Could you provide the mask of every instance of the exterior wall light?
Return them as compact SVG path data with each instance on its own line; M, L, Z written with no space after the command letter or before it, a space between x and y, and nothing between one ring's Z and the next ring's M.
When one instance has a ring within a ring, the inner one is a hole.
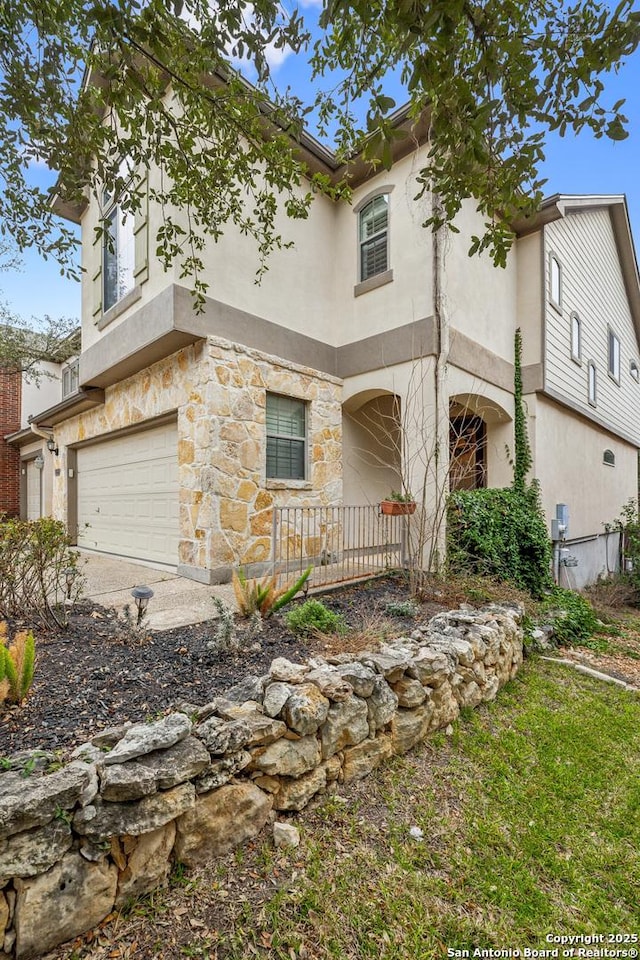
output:
M141 585L133 588L131 594L135 601L138 613L137 616L137 625L140 624L146 612L149 601L154 596L154 591L149 587L145 585Z
M41 454L38 454L34 459L33 463L36 469L41 470L44 468L45 461Z
M53 436L51 436L47 441L47 447L48 451L58 457L59 450L57 445Z

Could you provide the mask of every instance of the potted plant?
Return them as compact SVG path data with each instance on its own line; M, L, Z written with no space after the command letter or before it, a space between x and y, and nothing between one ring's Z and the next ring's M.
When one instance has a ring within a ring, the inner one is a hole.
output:
M404 515L410 515L414 513L416 508L416 504L410 492L403 493L396 491L392 491L388 498L380 501L380 510L382 514L391 516Z

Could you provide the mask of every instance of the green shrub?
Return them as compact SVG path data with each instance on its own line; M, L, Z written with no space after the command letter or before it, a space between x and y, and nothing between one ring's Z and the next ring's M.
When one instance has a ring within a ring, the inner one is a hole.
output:
M68 609L81 593L84 581L78 570L78 554L70 549L71 544L63 523L47 517L32 521L0 517L0 616L63 627L67 625ZM67 587L67 571L73 571L71 588Z
M316 633L330 633L343 632L346 628L343 618L329 609L321 601L310 599L292 610L285 617L287 625L294 634L301 636L310 636Z
M613 529L619 531L622 538L623 553L625 561L631 561L631 569L622 570L618 578L621 583L627 584L632 592L630 600L634 605L639 605L640 601L640 518L638 508L638 502L631 498L622 508L620 518L612 525L605 525L605 529L608 533Z
M404 601L390 601L385 604L385 613L394 616L412 619L416 617L419 611L419 605L413 600L409 599Z
M552 549L540 504L538 486L534 483L523 489L482 489L456 492L450 495L448 506L447 545L449 570L457 574L476 574L509 582L539 598L551 585L550 569Z
M557 644L566 646L583 644L596 634L603 632L603 625L597 616L592 606L586 598L569 590L556 587L543 605L542 610L553 627L554 633L554 640Z

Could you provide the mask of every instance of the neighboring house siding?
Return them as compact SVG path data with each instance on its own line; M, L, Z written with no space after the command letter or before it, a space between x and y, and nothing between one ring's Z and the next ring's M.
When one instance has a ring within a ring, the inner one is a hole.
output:
M29 417L56 404L62 398L61 391L61 364L48 361L43 361L38 364L39 376L37 380L23 378L22 383L21 419L20 427L24 429L29 426Z
M545 387L557 397L562 398L608 428L640 445L640 384L631 377L629 366L632 359L638 361L638 347L608 209L597 209L569 215L545 227L546 319L546 374ZM562 311L556 310L549 300L549 254L556 255L562 267ZM620 385L608 375L608 331L610 327L620 340ZM571 315L575 310L581 321L582 347L581 364L571 359ZM597 392L595 408L588 403L588 364L594 362L597 372Z
M0 513L16 516L20 511L20 454L18 450L6 444L3 437L20 429L21 409L21 375L16 371L0 370Z

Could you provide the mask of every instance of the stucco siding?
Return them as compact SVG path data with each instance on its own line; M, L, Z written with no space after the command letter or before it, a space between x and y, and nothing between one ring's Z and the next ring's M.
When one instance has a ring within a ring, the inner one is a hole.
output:
M267 272L258 280L259 257L256 242L230 224L218 242L208 241L203 258L205 266L201 276L208 285L208 295L215 299L299 333L303 333L328 343L334 340L333 329L336 315L334 243L335 203L318 194L313 200L307 220L291 220L282 211L277 217L277 227L285 242L294 244L288 249L275 250L269 255ZM179 271L174 271L175 281L189 287L189 278L179 279ZM295 191L301 196L308 191L308 183Z
M526 398L530 416L529 425L535 436L535 462L534 475L540 480L543 506L548 522L554 517L556 503L568 504L570 516L569 538L592 536L603 532L603 524L613 522L620 514L622 506L631 498L637 496L637 451L635 447L558 404L540 395ZM615 467L603 462L604 450L610 450L615 456Z
M543 265L543 242L542 231L518 239L516 247L517 257L517 326L521 329L522 339L522 363L523 367L541 362L543 350L542 325L543 307L542 293L543 281L542 277Z
M259 259L257 245L253 239L242 235L236 226L228 224L218 242L208 238L202 257L204 267L199 276L208 286L209 297L299 332L314 331L315 336L330 342L335 313L333 302L333 245L331 239L335 214L333 202L318 195L312 203L308 219L301 221L290 220L283 211L277 217L277 227L286 243L293 242L291 249L274 250L269 257L267 273L257 282ZM83 218L82 226L83 270L82 312L84 350L89 347L174 282L192 288L192 277L182 277L180 264L176 261L167 271L154 255L156 233L163 219L160 205L150 203L148 213L148 231L149 261L147 274L127 307L126 298L112 311L116 314L105 327L101 312L96 313L96 299L99 295L100 281L94 280L102 262L102 242L95 242L95 231L99 224L100 207L97 199L93 198ZM184 210L172 212L173 220L186 227ZM157 170L149 173L149 186L154 187ZM307 192L308 184L303 184L297 191L300 196Z
M342 203L336 206L336 228L329 242L331 249L325 252L333 257L336 298L336 314L334 320L333 343L339 346L406 325L432 315L432 244L431 231L422 225L431 212L430 195L415 200L420 188L417 177L425 159L425 149L421 148L396 163L391 171L381 171L354 190L351 204ZM378 191L385 192L389 187L389 268L393 273L393 280L358 296L353 293L359 282L358 204L369 196L374 197ZM415 343L415 356L420 353L420 343Z
M518 249L512 248L505 268L496 267L487 252L469 257L469 249L474 235L483 235L484 223L473 201L465 201L455 223L460 233L442 230L442 281L444 314L450 325L452 341L456 330L467 336L483 347L509 362L513 363L517 307L516 290Z
M41 375L39 381L28 380L23 377L21 397L21 430L29 426L29 417L54 405L62 399L61 370L60 364L42 360L38 365L38 369Z
M545 272L547 293L545 307L546 369L545 388L586 412L587 416L597 418L613 431L621 433L640 444L640 384L630 376L630 360L638 361L638 346L627 297L609 211L603 208L568 215L545 228ZM550 302L549 254L556 256L562 268L561 311ZM610 327L620 340L620 385L608 375L608 331ZM575 312L580 319L582 339L581 362L576 362L571 355L571 316ZM596 405L590 405L588 399L588 367L590 360L596 367Z

